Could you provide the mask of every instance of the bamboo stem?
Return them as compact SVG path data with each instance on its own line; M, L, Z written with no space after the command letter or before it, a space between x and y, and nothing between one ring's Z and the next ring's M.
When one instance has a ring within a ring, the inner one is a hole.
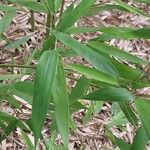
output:
M0 68L10 67L15 68L13 67L22 68L31 68L35 69L37 67L35 66L28 65L24 65L10 64L0 64Z
M35 22L34 11L31 10L30 12L31 16L30 18L31 30L33 33L35 30Z
M59 17L60 19L63 13L65 2L65 0L63 0L62 3L60 11L60 13Z
M48 38L50 33L50 30L49 30L51 26L51 13L48 13L47 16L46 29L46 38Z

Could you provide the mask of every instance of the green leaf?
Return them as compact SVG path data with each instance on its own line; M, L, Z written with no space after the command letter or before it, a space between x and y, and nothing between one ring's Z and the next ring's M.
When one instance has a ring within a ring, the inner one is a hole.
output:
M89 88L90 84L90 80L85 77L81 77L77 82L75 86L72 90L69 96L69 103L71 104L77 100L82 96L83 96L87 89Z
M96 14L100 13L104 11L107 11L115 9L124 11L128 11L129 10L119 5L115 4L116 5L112 4L106 4L104 5L96 5L92 7L91 8L85 15L85 16L89 16L98 15Z
M125 39L123 40L134 39L138 38L145 39L150 39L150 28L148 27L141 28L137 29L134 29L126 27L103 27L98 29L100 30L99 31L104 33L101 36L91 40L94 41L107 41L113 39Z
M0 80L16 80L14 79L20 78L24 75L22 74L8 74L4 75L0 75Z
M31 106L33 101L33 96L34 86L33 82L29 81L25 81L23 82L17 82L12 85L11 89L11 93L12 93L17 96L28 102Z
M17 123L17 121L19 121L17 125L17 127L22 128L20 129L24 129L28 131L29 129L27 126L23 121L19 120L15 117L8 114L4 112L0 111L0 120L1 120L6 123L9 124L11 123L9 122L13 122L15 119Z
M117 113L111 118L111 119L109 123L107 125L108 128L111 128L115 126L124 125L128 123L128 121L122 111L121 111Z
M148 142L148 138L145 131L144 127L142 127L144 126L140 127L137 131L132 144L130 150L142 150L146 149L146 146Z
M130 105L127 101L123 101L125 102L118 102L118 103L120 107L124 113L129 122L135 126L138 126L138 119Z
M111 61L113 64L117 69L119 73L120 77L122 77L130 80L130 81L135 79L137 76L141 71L140 69L134 68L131 67L126 65L127 64L121 63L118 61L114 59L111 59Z
M130 145L120 138L117 137L111 132L112 131L106 128L105 131L105 133L107 136L112 142L112 143L116 144L119 148L121 150L130 150Z
M43 7L45 6L43 5L39 2L37 2L33 0L7 0L13 3L15 3L24 7L29 8L27 9L32 10L36 12L42 12L46 13L49 11L45 8L47 7Z
M120 0L115 0L115 3L120 6L126 9L132 13L134 13L140 15L149 16L146 14L141 10L131 5L126 4L128 3L123 2Z
M61 20L61 23L59 23L59 27L58 25L57 30L62 31L64 31L72 26L73 26L74 23L78 20L84 16L84 15L96 1L97 0L85 0L81 1L73 10L72 9L68 15L68 13L64 13L66 14L65 17L64 16Z
M10 103L8 104L10 104L14 107L18 109L22 109L20 107L20 103L12 96L14 95L10 95L6 97L8 102Z
M84 117L83 120L83 124L87 124L90 119L98 113L99 113L104 103L103 101L97 101L95 102L91 102L91 105L86 112Z
M40 59L38 64L37 66L35 79L34 92L32 108L32 126L35 139L35 144L37 144L39 137L40 139L41 131L45 121L48 108L48 105L50 101L50 99L52 95L53 85L55 80L57 64L58 62L58 55L57 51L46 51L48 52L44 52Z
M78 53L79 55L83 57L87 60L95 67L99 70L109 74L113 76L118 77L118 71L116 69L108 59L101 54L100 54L96 52L90 48L84 45L76 40L65 34L60 32L54 31L56 30L51 30L52 34L67 46Z
M97 70L93 68L90 68L85 66L73 64L69 64L71 65L67 65L69 69L70 68L72 70L80 72L78 73L82 73L82 74L87 76L88 78L97 80L103 82L104 82L114 85L118 85L118 83L117 79L116 79L113 77L107 74Z
M113 56L121 60L125 60L133 63L143 64L147 64L147 61L145 60L143 60L134 55L131 54L123 50L120 50L120 49L113 46L107 45L109 44L94 41L90 41L89 43L88 41L88 45L98 50Z
M33 150L34 148L32 141L30 139L26 133L22 130L21 131L21 135L23 139L29 150Z
M17 8L13 7L7 5L1 4L0 7L0 11L8 11L13 9L13 10Z
M135 37L145 39L150 39L150 27L146 27L144 28L138 29L131 31L132 36Z
M123 140L119 138L115 137L115 141L118 146L120 149L121 150L130 150L130 144L129 144Z
M58 128L59 131L63 140L64 144L65 147L68 148L68 142L69 126L69 119L70 121L69 114L69 106L67 90L66 83L65 75L63 65L61 64L59 64L58 67L56 78L54 86L53 97L55 99L53 99L55 111L54 111Z
M11 121L10 122L8 125L2 133L2 135L0 135L0 142L1 142L7 137L8 137L11 132L13 132L13 131L17 126L18 122L19 121L15 119Z
M150 106L150 101L149 101L145 99L139 98L138 97L135 101L136 107L138 112L143 125L145 129L147 135L150 140L150 125L149 127L150 123L150 117L149 119L150 113L150 108L149 110Z
M11 10L6 11L3 17L0 21L0 34L1 34L8 28L12 21L12 20L16 15L16 10L15 9L11 9Z
M75 34L87 32L95 32L100 30L100 27L72 27L68 29L64 32L71 34Z
M54 12L55 10L54 0L47 0L47 4L48 6L50 11Z
M30 36L25 36L23 37L22 37L19 39L8 44L3 48L5 49L16 49L17 48L28 41L30 38Z
M108 87L106 88L101 89L97 91L95 91L93 92L88 94L88 95L83 96L82 98L90 100L101 101L130 101L134 100L134 96L127 90L123 88L113 87Z
M150 1L148 0L135 0L135 1L148 4L149 5L150 5Z
M81 109L88 109L85 105L78 101L76 101L70 104L70 112L72 113Z
M55 8L55 12L57 12L59 9L63 1L64 0L55 0L54 3Z

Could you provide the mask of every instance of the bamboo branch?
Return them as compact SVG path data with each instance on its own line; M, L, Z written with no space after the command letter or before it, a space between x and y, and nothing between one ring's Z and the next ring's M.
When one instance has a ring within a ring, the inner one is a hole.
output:
M46 38L48 38L50 33L50 30L49 30L51 26L51 13L48 13L47 16L46 29Z
M29 22L30 20L31 27L31 31L34 32L35 30L35 22L34 11L31 10L30 13L31 16Z
M35 69L37 67L35 66L28 65L24 65L10 64L0 64L0 68L5 68L9 67L13 68L17 67L18 68L31 68Z
M60 19L63 13L65 2L65 0L63 0L62 3L60 11L59 17Z

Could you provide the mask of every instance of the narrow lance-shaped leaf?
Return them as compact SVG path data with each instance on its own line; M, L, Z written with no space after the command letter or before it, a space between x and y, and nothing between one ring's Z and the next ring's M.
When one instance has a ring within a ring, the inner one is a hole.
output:
M136 106L137 110L139 113L139 115L141 119L143 125L145 129L147 135L150 140L150 116L149 118L150 114L150 101L146 100L147 99L137 98L135 101Z
M118 48L113 46L107 45L109 44L94 41L90 41L89 43L88 41L88 45L98 50L113 56L120 59L120 60L124 60L135 63L142 64L147 64L147 61L145 60L141 60L143 59L139 58L136 56L126 52L127 51L121 50Z
M21 135L29 150L30 148L30 150L34 149L34 148L33 144L31 140L26 133L22 130L21 131Z
M137 130L137 131L132 144L130 150L144 150L145 149L148 142L148 138L144 128L143 126L141 127Z
M69 36L63 33L55 31L56 30L51 30L52 34L67 46L78 53L79 55L83 57L87 60L95 67L99 70L104 72L115 77L118 77L118 72L111 62L105 57L103 55L96 52L90 48L85 45L82 44L76 40Z
M28 41L30 38L30 36L25 36L23 37L22 37L19 39L8 44L3 48L5 49L13 49L17 48Z
M96 5L90 8L90 9L85 15L85 16L89 16L98 15L96 14L100 13L104 11L107 11L115 9L123 11L128 11L128 9L126 9L123 7L119 5L115 4L116 5L112 4L107 4L103 5Z
M150 1L148 0L135 0L135 3L137 1L138 2L145 3L149 5L150 5Z
M134 13L140 15L149 16L146 14L141 10L131 5L129 5L126 3L120 0L115 0L115 3L120 6L123 7L132 13Z
M94 68L90 68L82 65L70 64L71 65L67 65L69 69L76 71L80 72L78 73L82 73L82 74L87 76L88 78L97 80L102 82L107 83L114 85L118 85L118 82L116 78L112 77L112 76L105 73L97 70Z
M9 124L11 124L11 122L18 122L16 126L20 128L28 131L29 129L23 121L19 120L15 117L7 113L0 111L0 120L1 120L6 123Z
M27 9L32 10L36 12L42 12L47 13L48 12L47 8L43 5L42 4L42 3L34 1L35 0L7 0L13 3L15 3L24 7L29 8Z
M150 39L150 29L149 27L145 27L137 29L134 29L126 27L102 27L97 30L104 33L100 36L96 38L92 39L92 41L105 41L113 39L126 39L124 40L133 39L139 38L142 39Z
M56 28L60 31L64 31L69 28L79 19L84 16L84 15L89 9L96 1L97 0L82 0L74 9L61 20L61 23L58 24L60 25Z
M58 129L60 133L63 140L64 144L67 150L68 146L68 142L69 126L69 106L67 90L66 83L65 75L63 65L61 64L59 64L55 82L54 86L53 97L55 99L53 99L55 111L54 113L55 113L56 120Z
M2 134L1 136L0 134L0 142L2 142L10 133L14 131L17 126L17 125L19 121L15 119L11 121L5 129Z
M54 12L55 9L54 0L47 0L47 4L50 10L50 11Z
M56 13L59 9L63 1L64 0L55 0L54 3L55 11Z
M82 96L83 96L87 89L89 88L90 84L90 80L85 77L81 77L77 82L75 86L72 90L69 96L69 100L70 104L74 102L76 102L76 100L80 98Z
M5 13L3 17L0 21L0 34L6 30L4 29L8 29L7 28L10 24L11 23L13 18L14 18L16 14L16 10L15 9L11 9L13 10L10 10L6 12Z
M132 108L129 104L129 102L125 101L121 101L123 102L118 102L118 103L120 107L124 113L129 122L135 126L135 127L138 126L138 119L134 112Z
M43 54L41 57L37 66L35 79L34 92L32 108L32 117L31 119L32 123L32 127L35 139L35 144L37 144L39 137L40 139L41 131L45 121L48 108L48 105L50 101L50 99L52 95L53 86L55 79L57 68L58 59L58 55L57 51L48 51L44 53Z
M6 5L1 4L0 7L0 11L8 11L14 9L15 9L17 8Z
M134 100L134 96L127 90L123 88L113 87L108 87L97 91L95 91L89 94L82 97L83 98L90 100L101 101L129 101Z
M106 128L105 131L105 133L107 136L112 142L112 143L117 144L117 145L120 149L121 150L130 150L130 146L132 145L130 145L120 138L117 137L111 132L112 131Z

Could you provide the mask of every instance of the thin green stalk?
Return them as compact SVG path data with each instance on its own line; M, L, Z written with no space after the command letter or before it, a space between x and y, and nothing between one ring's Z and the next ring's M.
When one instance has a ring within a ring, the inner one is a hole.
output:
M30 18L31 30L33 33L35 30L35 20L34 13L31 9L30 13L31 17Z
M15 68L13 67L22 68L31 68L35 69L37 67L29 65L24 65L10 64L0 64L0 68L5 68L10 67Z
M48 13L47 16L46 29L46 38L48 38L50 33L50 30L49 30L51 26L51 13Z
M60 11L59 17L60 19L63 13L65 2L65 0L63 0L62 3Z

